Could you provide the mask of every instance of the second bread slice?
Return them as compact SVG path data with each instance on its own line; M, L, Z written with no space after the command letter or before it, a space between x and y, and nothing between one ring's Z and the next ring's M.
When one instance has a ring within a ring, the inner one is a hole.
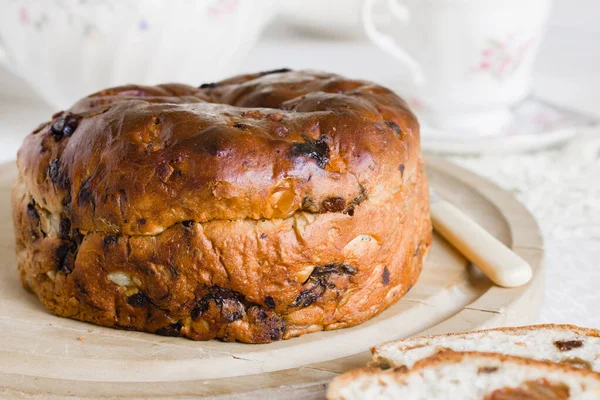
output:
M419 360L445 350L449 350L462 352L467 351L492 352L574 365L600 371L600 330L582 328L571 325L558 325L550 324L528 326L513 328L503 328L452 334L418 337L386 343L373 348L374 364L393 367L405 366L410 368Z

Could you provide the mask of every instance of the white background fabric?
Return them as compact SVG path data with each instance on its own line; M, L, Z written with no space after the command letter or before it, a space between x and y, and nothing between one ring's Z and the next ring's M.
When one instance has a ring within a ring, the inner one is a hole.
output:
M492 156L472 158L452 157L453 161L491 179L513 193L524 203L537 219L544 237L546 254L546 285L545 296L539 321L546 322L572 323L592 327L600 327L600 198L600 132L593 132L571 142L563 151L556 150L530 155Z

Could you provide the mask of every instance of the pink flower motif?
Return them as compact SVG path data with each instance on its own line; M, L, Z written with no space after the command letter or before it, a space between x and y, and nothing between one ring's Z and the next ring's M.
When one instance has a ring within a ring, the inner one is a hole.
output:
M415 97L411 97L413 98L409 98L407 102L408 104L411 108L412 109L417 111L423 109L424 107L423 103L421 102L419 98Z
M208 14L214 16L218 17L226 15L235 12L239 4L239 0L218 0L215 4L208 9Z
M535 123L543 129L559 122L556 117L553 116L543 111L540 111L539 113L535 115L534 120Z
M510 65L512 61L511 57L507 56L505 56L502 60L499 65L499 71L501 75Z
M473 68L473 72L486 72L498 79L502 79L510 75L516 71L526 57L528 51L535 42L534 37L520 43L512 36L503 42L494 39L490 39L487 46L481 51L481 58L477 67Z
M29 21L29 15L28 11L25 7L21 7L19 10L19 20L20 20L22 24L27 24Z

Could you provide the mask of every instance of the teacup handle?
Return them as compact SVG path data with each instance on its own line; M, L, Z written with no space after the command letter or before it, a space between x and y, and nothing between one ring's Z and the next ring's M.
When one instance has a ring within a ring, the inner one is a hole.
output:
M422 85L425 81L425 76L422 68L418 62L407 52L396 44L392 37L378 30L373 17L373 11L375 6L379 0L365 0L363 4L363 23L365 31L369 39L385 51L394 57L409 69L413 77L415 84ZM394 0L387 0L386 3L392 15L401 22L407 24L410 19L410 13L407 7L399 2Z

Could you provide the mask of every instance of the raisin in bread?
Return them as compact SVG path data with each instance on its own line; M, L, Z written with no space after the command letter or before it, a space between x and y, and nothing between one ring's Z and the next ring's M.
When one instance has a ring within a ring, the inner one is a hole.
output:
M571 364L600 371L600 330L582 328L571 325L560 325L551 324L508 328L502 328L461 333L419 337L390 342L372 348L374 363L392 366L405 366L410 367L420 359L425 358L443 350L495 352L505 354Z
M419 361L410 370L406 367L399 367L383 370L374 368L352 371L334 379L329 387L327 398L331 400L375 400L379 399L418 400L585 400L600 399L600 374L589 370L561 364L493 353L445 351Z

